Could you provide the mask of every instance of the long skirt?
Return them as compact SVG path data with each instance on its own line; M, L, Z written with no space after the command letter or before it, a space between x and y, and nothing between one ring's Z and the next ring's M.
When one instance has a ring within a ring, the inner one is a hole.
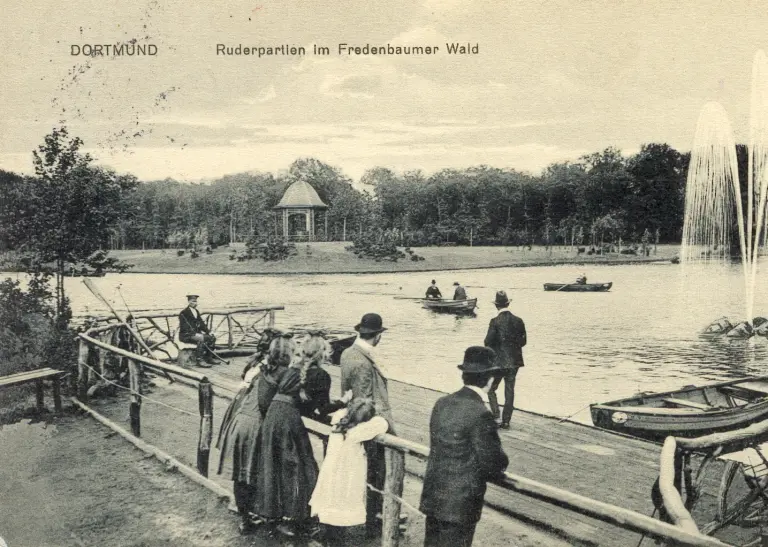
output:
M309 501L317 480L318 468L306 429L303 424L299 411L293 404L278 400L273 400L265 417L259 433L257 456L257 471L255 489L255 513L265 518L275 519L283 517L303 521L310 517Z
M220 457L218 474L222 474L228 462L231 462L232 469L231 480L253 485L256 477L258 432L261 424L261 417L258 411L245 413L241 411L236 413L229 423L221 438Z

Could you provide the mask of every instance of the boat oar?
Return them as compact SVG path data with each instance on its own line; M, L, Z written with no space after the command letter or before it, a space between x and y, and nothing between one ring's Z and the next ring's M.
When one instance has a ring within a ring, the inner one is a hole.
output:
M559 288L555 291L553 292L557 292L571 285L572 284L565 284Z
M89 278L84 278L83 283L96 298L106 305L110 311L120 323L120 324L126 328L133 337L147 353L149 358L153 358L153 353L139 333L134 330L128 323L122 320L122 319L109 302ZM164 372L165 376L170 379L169 373Z

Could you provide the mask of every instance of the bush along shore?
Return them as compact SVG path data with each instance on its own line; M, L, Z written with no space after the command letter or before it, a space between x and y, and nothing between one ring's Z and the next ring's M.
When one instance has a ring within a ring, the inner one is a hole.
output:
M355 253L351 242L310 243L297 243L294 250L283 259L265 260L258 256L245 260L233 260L230 256L245 253L245 245L221 246L208 253L200 253L194 259L190 253L178 255L176 249L165 249L112 251L111 255L132 264L131 273L210 274L304 274L406 272L540 266L568 264L582 264L589 265L670 262L678 255L679 245L660 245L647 256L613 253L588 255L577 248L563 247L546 248L542 246L523 247L483 246L418 247L413 249L397 248L397 261L380 250L367 250Z

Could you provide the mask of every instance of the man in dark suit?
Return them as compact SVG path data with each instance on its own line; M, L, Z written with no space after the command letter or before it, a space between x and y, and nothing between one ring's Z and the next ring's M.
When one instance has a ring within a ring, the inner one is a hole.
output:
M496 391L503 379L505 384L504 389L505 402L500 425L502 429L509 429L514 405L514 392L517 373L520 367L524 366L522 351L527 342L526 328L522 319L512 314L508 309L510 301L504 291L497 291L494 303L499 313L490 322L484 345L494 350L496 354L496 361L501 370L496 376L488 394L491 410L495 419L499 420L499 408Z
M389 424L388 433L394 434L394 423L388 397L387 380L376 363L376 348L385 330L381 316L375 313L369 313L364 315L355 329L359 334L354 343L342 353L340 360L341 376L341 395L351 389L353 398L367 398L373 400L376 414L386 419ZM368 461L367 482L382 491L386 470L384 447L376 443L369 443L366 452ZM366 526L368 534L372 536L381 533L381 522L376 516L382 511L383 503L381 495L372 491L367 491Z
M459 282L454 282L455 290L453 299L456 300L466 300L467 298L466 290L461 286Z
M423 485L420 509L426 516L425 547L471 547L476 525L481 516L487 481L499 478L508 465L508 458L502 449L495 421L482 400L493 381L493 374L498 371L493 350L480 346L472 346L465 351L464 362L458 367L462 372L464 387L459 391L439 399L433 409L430 422L430 453Z
M205 367L209 367L214 361L213 351L216 339L210 332L206 324L202 319L200 313L197 309L199 295L187 294L188 306L179 313L179 340L184 343L197 345L196 353L198 366Z
M441 299L442 295L439 289L436 285L436 281L432 279L431 285L427 288L426 293L426 299Z

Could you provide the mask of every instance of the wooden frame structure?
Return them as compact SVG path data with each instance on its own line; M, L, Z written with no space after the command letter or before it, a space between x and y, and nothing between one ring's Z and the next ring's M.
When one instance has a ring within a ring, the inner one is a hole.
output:
M765 476L751 484L748 492L728 507L728 493L735 471L743 465L732 461L726 464L718 495L717 512L713 520L699 526L694 520L690 513L701 496L702 486L706 470L719 458L724 458L768 442L768 419L738 430L711 434L695 438L678 438L670 436L665 439L660 456L659 488L664 510L674 524L692 533L713 534L724 527L746 520L753 503L758 503L765 509L753 524L768 529L768 480ZM704 456L694 475L692 459L694 455ZM768 467L768 461L762 453L763 471ZM761 537L763 541L768 540L768 536Z
M633 531L677 545L693 547L723 547L725 544L716 539L702 534L689 523L673 525L630 510L598 501L511 473L505 473L503 477L494 483L496 487L567 509ZM197 468L200 475L207 478L212 435L213 413L213 392L211 383L205 375L115 347L89 336L92 331L87 334L80 334L79 403L87 401L87 390L82 389L87 379L87 361L81 361L96 349L116 354L131 360L135 364L131 368L131 424L134 436L138 437L140 433L140 407L135 399L140 398L138 376L144 367L170 375L175 375L197 384L200 413L200 422L197 451ZM425 461L429 458L429 449L422 445L384 433L373 440L384 447L387 467L384 489L382 543L383 547L397 547L399 540L400 509L405 473L406 456ZM303 417L304 424L310 433L321 438L327 438L330 433L330 427ZM95 416L100 421L111 427L109 421ZM164 453L150 445L151 450L156 453ZM103 331L104 327L94 330Z

